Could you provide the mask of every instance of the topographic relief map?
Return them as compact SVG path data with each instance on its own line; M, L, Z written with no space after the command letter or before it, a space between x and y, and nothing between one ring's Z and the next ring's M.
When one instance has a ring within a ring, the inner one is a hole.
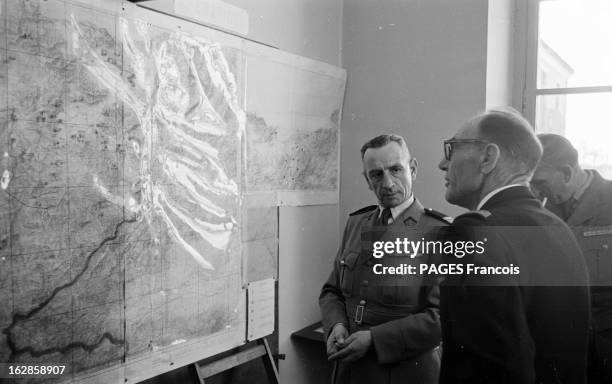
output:
M340 115L345 83L345 71L313 61L288 55L276 55L271 59L252 54L248 58L249 75L247 85L247 117L246 176L248 193L279 191L295 198L289 199L278 197L280 205L309 204L298 196L305 193L336 192L333 201L320 200L319 203L337 202L337 193L339 182L339 137Z
M239 49L178 33L110 11L57 0L0 0L0 238L0 362L65 364L70 373L61 380L80 377L134 360L222 333L228 342L223 349L243 342L245 317L241 270L240 139L244 126L244 59ZM218 353L212 346L201 350Z
M45 379L50 382L133 383L233 348L245 342L247 317L243 283L278 276L278 205L322 204L337 201L339 124L346 73L341 69L264 47L250 51L245 40L189 23L178 24L173 18L117 0L0 0L0 362L67 365L67 376ZM251 192L263 192L265 205L242 204ZM17 382L42 382L39 378Z

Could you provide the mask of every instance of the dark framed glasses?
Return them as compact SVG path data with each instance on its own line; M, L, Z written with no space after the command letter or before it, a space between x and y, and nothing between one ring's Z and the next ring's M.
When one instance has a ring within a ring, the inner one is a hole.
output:
M450 139L444 141L444 154L445 158L447 161L451 159L454 144L465 143L488 143L488 141L487 140L479 139Z

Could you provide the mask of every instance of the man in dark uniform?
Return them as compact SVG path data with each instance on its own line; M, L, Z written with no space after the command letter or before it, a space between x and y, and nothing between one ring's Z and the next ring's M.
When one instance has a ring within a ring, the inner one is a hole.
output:
M473 211L457 217L447 231L447 239L481 241L486 243L485 252L460 259L446 256L465 267L464 273L447 276L441 286L440 311L444 352L441 371L441 383L584 383L586 379L586 358L589 312L588 276L580 249L570 229L556 216L545 210L529 189L528 184L542 153L541 147L529 123L515 111L490 111L470 119L450 140L444 142L444 157L439 166L445 173L447 201Z
M583 170L578 161L578 153L569 141L561 136L553 134L540 134L538 137L543 147L543 155L532 179L531 184L534 191L547 199L546 207L566 222L573 230L585 256L591 284L591 329L589 341L588 376L588 383L612 383L612 181L604 179L596 170Z
M394 260L389 256L382 259L373 258L373 241L394 240L398 236L418 240L433 227L447 225L446 218L437 212L424 208L412 195L412 183L417 173L417 161L411 157L403 137L393 135L381 135L367 142L361 150L364 175L369 187L377 196L379 204L361 209L351 214L348 220L332 273L322 289L319 300L327 342L328 359L336 364L333 382L338 383L414 383L433 384L438 382L440 330L438 310L439 288L435 281L424 281L420 276L401 276L401 281L383 282L384 276L374 273L375 265L384 260ZM425 260L424 254L413 260Z

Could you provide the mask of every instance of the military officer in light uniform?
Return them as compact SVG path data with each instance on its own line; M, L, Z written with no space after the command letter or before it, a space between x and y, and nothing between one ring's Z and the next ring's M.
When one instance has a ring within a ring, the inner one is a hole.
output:
M440 343L440 326L438 310L439 288L435 281L425 280L420 276L401 276L401 280L383 281L385 277L373 273L373 265L385 261L372 256L373 241L394 241L398 236L418 240L435 227L448 225L447 217L435 211L424 208L412 193L412 184L417 173L417 161L411 157L403 137L394 135L381 135L365 143L361 150L364 176L370 189L376 194L379 204L361 209L353 213L349 217L331 275L322 288L319 300L326 337L328 358L336 364L333 381L339 383L416 383L433 384L438 382L440 360L438 347ZM418 262L426 262L427 255L419 255ZM389 256L385 260L394 260Z

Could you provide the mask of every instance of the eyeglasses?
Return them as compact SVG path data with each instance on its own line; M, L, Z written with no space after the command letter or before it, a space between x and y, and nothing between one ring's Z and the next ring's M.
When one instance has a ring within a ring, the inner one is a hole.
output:
M463 143L488 143L488 141L481 139L450 139L444 141L444 154L445 158L447 161L451 159L454 144Z

